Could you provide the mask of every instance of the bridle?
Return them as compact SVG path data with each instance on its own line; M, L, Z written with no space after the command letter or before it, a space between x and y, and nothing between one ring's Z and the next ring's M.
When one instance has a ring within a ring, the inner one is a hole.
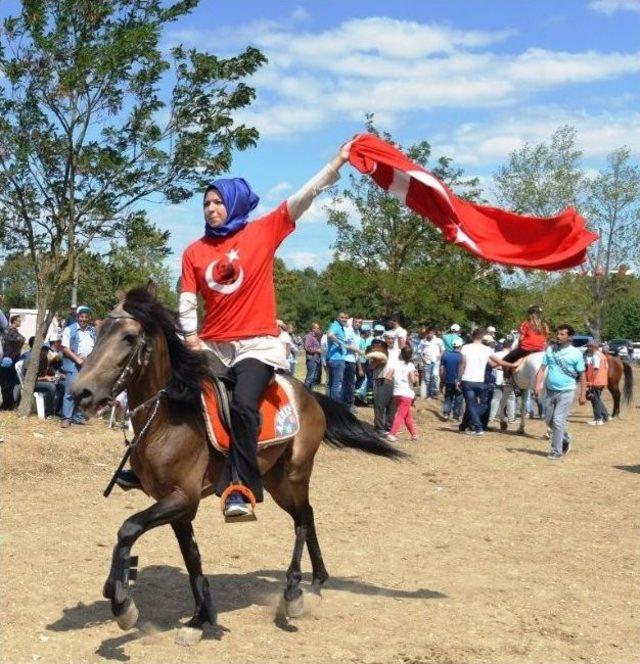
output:
M109 398L111 402L124 388L130 376L136 369L148 366L150 359L152 348L148 341L147 333L143 330L128 356L124 367L112 388ZM133 316L127 315L110 315L106 317L113 320L136 320Z
M158 411L161 398L166 394L166 387L161 389L153 396L129 411L129 418L151 405L155 404L139 432L134 437L131 441L127 438L125 425L123 420L122 432L124 437L125 451L122 460L103 494L107 498L116 482L118 474L123 468L132 451L142 439L150 426ZM111 391L109 399L113 401L118 394L122 391L131 376L136 370L148 366L150 360L152 349L146 332L143 330L127 358L125 365ZM114 315L110 314L106 317L113 320L136 320L132 315Z

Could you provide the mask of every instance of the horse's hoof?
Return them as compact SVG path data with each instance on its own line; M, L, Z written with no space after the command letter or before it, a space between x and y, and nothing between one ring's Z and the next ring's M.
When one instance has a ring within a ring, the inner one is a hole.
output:
M138 610L133 600L129 599L126 608L116 618L118 626L125 631L133 628L137 623L139 616Z
M302 593L299 597L293 600L285 602L286 614L289 618L298 618L302 616L304 612L304 603L303 596Z
M524 429L519 429L515 432L519 435L524 435L525 433Z
M175 638L175 644L186 647L191 647L197 645L202 638L203 632L204 630L192 627L184 626L177 631Z
M508 427L508 426L507 422L503 421L501 421L500 424L500 430L502 431L506 431Z

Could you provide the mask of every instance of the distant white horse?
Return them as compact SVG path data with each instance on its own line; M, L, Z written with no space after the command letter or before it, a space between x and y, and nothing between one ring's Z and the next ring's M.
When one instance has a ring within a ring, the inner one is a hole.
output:
M513 373L513 382L508 381L503 384L503 393L507 395L515 390L513 384L514 383L521 391L521 409L520 423L517 434L525 434L526 405L529 393L535 389L536 375L541 365L544 352L537 352L526 356L522 362ZM508 426L507 418L504 412L500 412L500 427L501 431L505 431Z

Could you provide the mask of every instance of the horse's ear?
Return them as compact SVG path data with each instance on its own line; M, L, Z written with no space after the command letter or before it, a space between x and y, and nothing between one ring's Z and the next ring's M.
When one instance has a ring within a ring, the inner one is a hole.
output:
M155 282L151 279L150 279L147 284L146 291L154 298L152 299L156 299L157 295L157 286Z
M124 301L126 297L126 291L121 287L123 286L118 286L116 290L116 296L117 300L119 303Z

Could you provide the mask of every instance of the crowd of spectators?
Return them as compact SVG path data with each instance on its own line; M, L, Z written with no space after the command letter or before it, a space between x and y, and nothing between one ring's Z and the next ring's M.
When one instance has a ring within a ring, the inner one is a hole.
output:
M494 420L514 421L517 416L519 390L512 380L511 373L528 354L542 350L543 376L547 376L546 399L542 399L543 385L531 391L524 407L528 417L546 418L551 431L555 425L561 425L563 433L559 443L556 435L550 457L554 458L559 448L564 455L568 450L565 405L573 400L576 390L580 392L579 399L587 398L592 402L594 417L590 425L602 425L610 418L601 397L602 389L606 386L607 356L597 342L591 341L584 352L570 345L574 330L568 325L560 326L553 335L538 306L532 306L518 330L510 330L501 337L494 326L464 330L455 322L445 331L428 326L408 333L397 316L385 321L367 323L361 316L340 312L324 333L318 323L314 323L295 349L304 349L306 357L305 385L310 389L322 382L324 371L326 395L348 407L373 405L375 430L394 442L401 427L406 426L413 440L418 434L410 411L416 400L442 400L440 415L443 420L455 422L460 432L481 437Z
M43 344L37 357L33 356L34 336L27 339L19 332L22 323L20 315L12 315L8 321L0 310L0 385L2 398L0 406L3 410L12 410L18 405L21 394L21 386L32 363L37 363L36 381L34 391L43 395L45 418L59 417L64 428L74 424L84 424L85 419L75 406L71 393L73 382L86 357L93 351L96 335L96 328L91 322L91 310L86 305L71 309L61 328L55 331Z
M602 391L607 384L608 356L597 342L590 340L584 354L571 346L572 328L567 325L559 327L553 340L540 307L532 306L518 330L512 330L500 338L494 326L465 331L455 322L445 331L428 326L408 333L396 315L385 321L365 322L362 316L340 312L324 333L320 325L314 322L305 336L298 335L291 324L278 320L279 340L283 344L291 373L295 374L299 355L304 351L306 363L305 386L311 389L325 381L327 396L349 407L373 405L375 430L395 442L402 426L406 426L412 439L419 437L411 410L416 399L431 400L442 398L441 416L444 421L455 421L460 432L481 437L493 420L513 421L517 415L516 389L510 378L511 369L532 352L544 350L543 365L548 371L545 403L540 397L543 377L525 405L527 416L545 417L550 427L560 422L565 429L552 440L552 456L567 452L566 418L576 390L580 386L580 398L589 398L593 408L592 425L601 426L609 420L609 414L602 400ZM71 310L63 326L45 342L37 358L32 353L34 338L27 339L20 333L21 319L17 314L7 319L0 310L0 384L3 410L14 409L20 399L20 387L31 364L37 362L35 391L43 395L46 417L60 417L62 427L84 424L84 416L76 409L71 393L72 385L85 359L93 350L100 320L92 322L89 306Z

